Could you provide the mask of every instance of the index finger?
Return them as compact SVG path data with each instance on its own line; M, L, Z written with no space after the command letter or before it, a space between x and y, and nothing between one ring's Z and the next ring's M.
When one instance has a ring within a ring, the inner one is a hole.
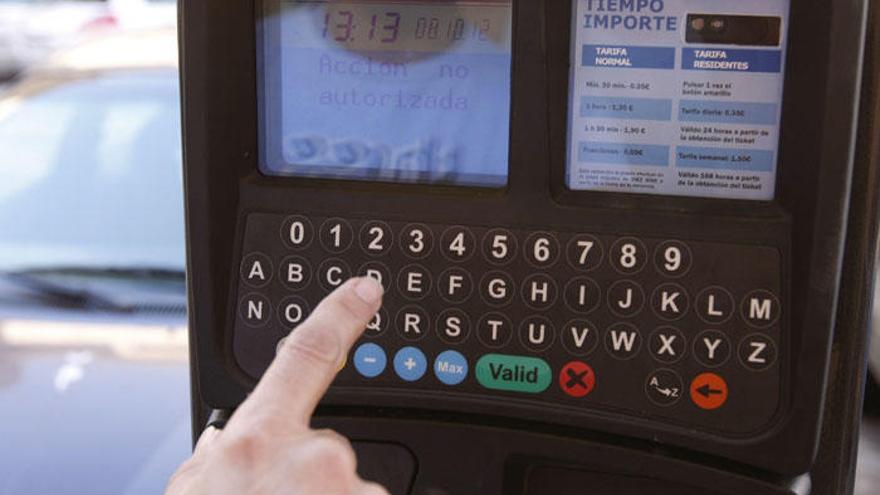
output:
M227 429L234 428L234 423L243 422L250 417L273 417L297 430L308 427L309 420L315 408L339 370L352 345L360 336L379 309L383 293L382 286L370 277L350 279L324 299L306 321L301 324L288 336L280 347L274 360L253 392L242 404L230 420Z

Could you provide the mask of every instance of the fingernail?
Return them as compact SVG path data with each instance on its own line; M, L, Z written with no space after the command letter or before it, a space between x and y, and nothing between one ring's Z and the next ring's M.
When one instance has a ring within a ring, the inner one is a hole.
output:
M364 277L360 279L355 288L355 292L359 298L368 304L372 305L377 303L381 298L384 291L380 283L371 277Z

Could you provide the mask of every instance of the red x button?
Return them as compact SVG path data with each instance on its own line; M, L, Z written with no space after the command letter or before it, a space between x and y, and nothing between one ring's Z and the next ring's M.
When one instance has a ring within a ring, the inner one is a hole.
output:
M595 385L595 375L592 368L588 364L578 361L572 361L565 365L561 370L559 376L559 385L563 392L572 397L583 397L589 394L593 389Z

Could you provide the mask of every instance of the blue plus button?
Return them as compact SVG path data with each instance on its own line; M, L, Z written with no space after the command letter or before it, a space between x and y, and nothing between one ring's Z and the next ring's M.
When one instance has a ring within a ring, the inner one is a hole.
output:
M394 368L399 377L406 381L415 381L420 379L425 373L427 369L427 361L425 355L419 349L409 346L401 349L397 352L393 360Z
M385 369L387 362L386 354L380 346L373 343L366 343L359 346L355 351L353 361L356 369L363 377L372 378L381 374Z
M434 368L435 374L440 381L447 385L456 385L462 382L466 378L468 371L468 366L466 358L459 352L452 350L447 350L438 355L435 361Z

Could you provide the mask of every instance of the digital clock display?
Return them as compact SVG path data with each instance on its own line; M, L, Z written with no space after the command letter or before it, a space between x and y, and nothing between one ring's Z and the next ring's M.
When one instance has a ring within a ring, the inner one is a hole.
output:
M509 132L511 49L511 0L430 1L426 0L264 0L260 32L260 105L261 171L270 175L499 187L507 183Z

